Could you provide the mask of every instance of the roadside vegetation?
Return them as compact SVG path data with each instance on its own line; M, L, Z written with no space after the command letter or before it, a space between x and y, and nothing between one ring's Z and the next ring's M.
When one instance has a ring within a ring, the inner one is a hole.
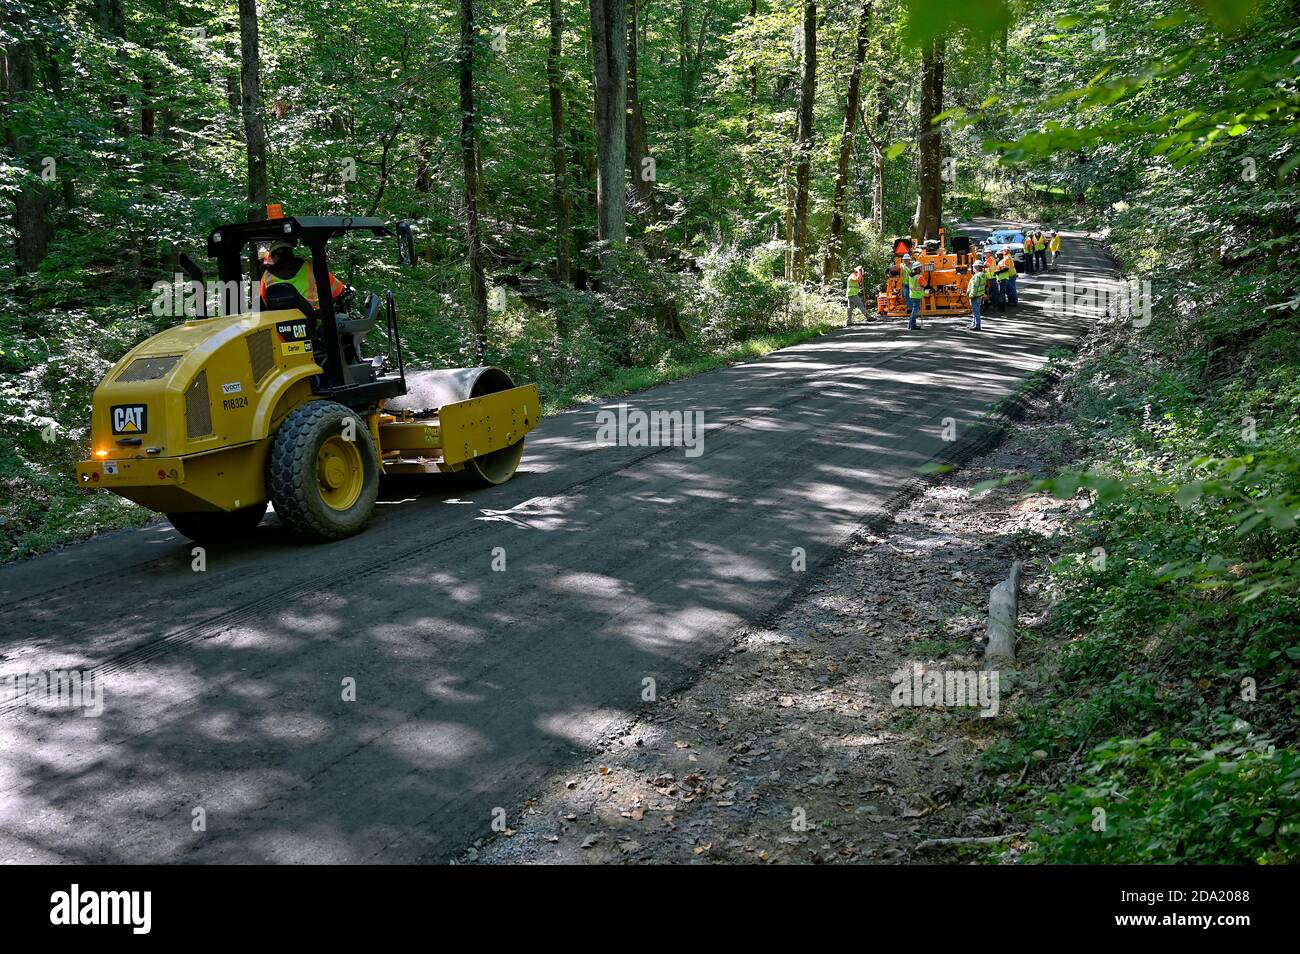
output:
M1064 539L1040 543L1036 557L1050 562L1053 605L1044 630L1026 642L1023 660L1033 683L1009 735L985 753L987 771L1021 776L1010 805L1033 830L1029 860L1078 863L1285 862L1300 856L1296 714L1300 709L1300 596L1295 585L1298 418L1296 356L1279 359L1271 329L1241 354L1242 365L1215 382L1203 381L1204 360L1173 327L1175 314L1159 309L1145 330L1116 322L1098 332L1065 378L1066 411L1076 442L1093 450L1070 471L1035 485L1064 499L1083 494L1091 503Z
M1295 186L1297 98L1294 51L1300 38L1294 5L1265 5L1247 29L1243 4L1204 4L1209 20L1157 4L1136 4L1127 12L1092 20L1120 50L1144 49L1143 69L1120 77L1110 51L1061 39L1030 43L1043 75L1107 76L1074 96L1054 88L1021 137L1007 136L1006 153L1021 152L1029 180L1050 184L1027 208L1008 201L1001 214L1075 223L1105 238L1125 275L1150 293L1150 311L1101 323L1066 378L1065 409L1079 444L1090 449L1075 470L1036 485L1063 498L1084 494L1092 502L1066 539L1050 544L1054 601L1044 641L1027 647L1035 690L1006 739L985 755L987 769L1021 776L1013 807L1032 828L1030 861L1085 863L1283 863L1300 859L1300 759L1296 751L1300 705L1300 549L1295 528L1300 509L1300 294L1300 197ZM1027 17L1016 36L1040 36L1089 16L1089 4L1054 4Z

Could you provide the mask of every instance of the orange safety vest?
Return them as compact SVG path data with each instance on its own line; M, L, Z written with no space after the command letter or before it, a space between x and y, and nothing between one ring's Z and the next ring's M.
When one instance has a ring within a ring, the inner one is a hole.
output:
M314 273L310 262L304 261L298 272L292 278L284 279L274 275L269 269L262 274L260 289L262 301L266 302L266 290L270 285L287 281L304 297L313 309L320 307ZM331 298L336 298L344 291L344 285L331 273L329 277Z

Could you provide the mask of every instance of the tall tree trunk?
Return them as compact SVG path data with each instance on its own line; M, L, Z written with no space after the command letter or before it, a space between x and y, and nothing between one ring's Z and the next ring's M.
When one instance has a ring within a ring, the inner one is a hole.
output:
M792 178L787 170L785 178L785 195L784 224L786 245L785 258L785 275L787 280L793 280L794 272L794 235L795 187Z
M476 120L474 100L474 51L476 35L474 0L460 0L459 103L461 117L460 132L465 198L465 222L471 297L471 322L474 330L476 360L482 363L487 347L487 297L478 207L478 184Z
M757 61L752 61L749 70L748 107L746 121L746 141L752 140L754 132L755 113L757 105L759 80ZM749 24L752 29L757 17L757 0L750 0L749 11Z
M145 138L153 138L157 130L157 117L155 99L155 81L153 75L147 71L141 78L142 90L140 118L140 135ZM159 14L165 19L168 14L168 7L167 0L159 0Z
M172 106L175 94L171 93L165 100L157 118L160 139L164 142L171 143L174 133L174 114ZM160 13L164 19L172 19L172 12L170 0L160 0ZM177 10L174 19L177 27L182 26L182 10Z
M561 0L550 0L550 43L547 62L547 72L551 126L553 190L553 208L555 217L556 275L559 282L568 284L570 280L570 205L568 192L563 92L560 73L562 57L563 23Z
M154 94L155 84L151 77L145 76L142 81L142 97L140 131L143 138L153 138L156 131L156 113L154 103Z
M18 191L13 194L16 269L19 274L35 273L46 256L53 233L50 195L39 175L45 170L25 130L7 121L3 124L5 143L14 155L31 164L32 170ZM4 70L0 72L5 84L5 102L15 104L30 97L36 91L33 50L29 41L20 40L4 50ZM16 24L19 16L12 12L8 18ZM5 115L13 115L13 111L6 111Z
M230 74L225 77L226 87L226 96L228 113L233 116L239 114L241 110L240 77L235 74ZM238 131L242 134L242 129Z
M118 48L115 57L118 64L115 79L119 90L124 90L126 85L125 66L127 57L124 45L126 37L124 8L121 0L98 0L97 9L100 32L104 37L117 41ZM128 105L125 93L120 91L112 97L113 128L119 139L129 136L129 126L127 120Z
M241 44L240 101L247 152L247 181L248 221L264 218L268 195L266 156L266 142L260 88L260 57L256 0L238 0Z
M415 175L415 180L414 184L416 191L426 195L432 190L433 182L433 166L432 145L428 137L421 137L417 144Z
M943 112L943 76L944 44L940 37L927 45L923 54L920 113L918 123L919 161L919 201L912 227L913 239L937 238L941 220L942 198L941 166L942 158L942 136L940 127L933 124L934 117Z
M890 91L894 82L887 70L878 71L876 123L872 138L873 180L872 207L872 222L878 232L883 233L885 225L885 166L883 142L887 135L887 126L890 114Z
M597 215L599 240L612 244L622 244L626 238L624 174L626 159L627 57L626 28L626 0L589 0L590 5L594 72L597 151Z
M846 106L839 152L828 247L823 269L823 279L829 281L835 275L844 225L844 213L847 184L852 149L854 125L859 111L861 76L868 40L868 34L871 18L871 0L864 0L860 17L855 55L848 85Z
M874 228L879 234L884 232L885 187L884 164L884 152L878 142L873 142L871 146L872 152L872 181L871 220Z
M638 58L638 44L639 0L630 0L628 11L627 52L627 70L628 106L626 115L628 164L631 177L634 206L634 211L645 225L652 225L657 219L657 209L655 204L653 163L649 154L645 121L639 97L637 64ZM649 240L646 247L653 251L655 243Z
M805 0L803 18L804 67L802 80L796 142L797 156L793 221L790 280L804 281L808 251L808 218L810 201L809 190L813 144L813 123L816 86L816 40L817 0Z
M630 0L626 40L628 89L627 127L628 153L632 185L634 209L646 231L644 239L645 249L651 257L657 256L660 245L658 235L652 228L658 220L658 212L654 190L654 162L649 152L645 121L638 92L639 0ZM681 324L676 299L670 296L656 309L656 317L660 330L666 337L676 340L685 340L686 334Z
M690 13L689 0L681 0L678 24L678 85L683 94L682 105L687 105L686 94L688 79L690 39Z
M41 52L45 68L48 94L53 102L59 102L63 100L65 93L62 67L58 58L56 47L51 43L41 43ZM60 164L56 177L64 208L70 210L76 205L77 197L72 168L65 162ZM0 95L1 102L4 95Z
M703 67L703 55L712 14L708 4L703 5L699 29L692 41L690 7L690 0L682 0L681 10L678 28L679 52L678 56L679 74L681 78L682 106L684 111L689 112L698 105L698 94Z
M598 217L596 199L598 173L595 142L595 112L570 89L566 91L566 130L569 148L569 158L575 179L573 196L577 204L578 212L570 221L572 232L572 250L584 249L599 238L586 226L588 222L596 223ZM589 287L587 261L576 256L570 263L571 278L576 289L585 290Z

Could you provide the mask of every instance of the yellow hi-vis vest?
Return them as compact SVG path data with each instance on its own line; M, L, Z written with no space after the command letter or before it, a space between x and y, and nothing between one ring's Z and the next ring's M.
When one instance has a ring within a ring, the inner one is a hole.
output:
M923 288L918 277L913 275L909 272L906 276L906 297L913 300L923 299L928 294L928 290Z
M293 286L314 309L319 307L318 293L311 263L305 260L298 271L292 278L286 279L277 277L269 269L263 273L261 281L261 295L264 303L266 299L266 290L272 284L287 282ZM336 297L343 291L343 284L331 274L330 279L331 298Z

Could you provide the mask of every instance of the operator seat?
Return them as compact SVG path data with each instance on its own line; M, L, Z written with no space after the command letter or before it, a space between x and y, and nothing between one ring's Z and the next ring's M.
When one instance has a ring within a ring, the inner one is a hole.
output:
M302 294L291 284L287 282L277 282L265 288L265 310L297 309L307 318L317 318L317 313Z
M383 366L384 356L365 357L362 352L361 346L366 336L376 323L381 303L379 297L372 293L367 293L362 314L358 318L347 315L338 315L337 324L344 347L345 356L350 364L367 364L377 370Z

